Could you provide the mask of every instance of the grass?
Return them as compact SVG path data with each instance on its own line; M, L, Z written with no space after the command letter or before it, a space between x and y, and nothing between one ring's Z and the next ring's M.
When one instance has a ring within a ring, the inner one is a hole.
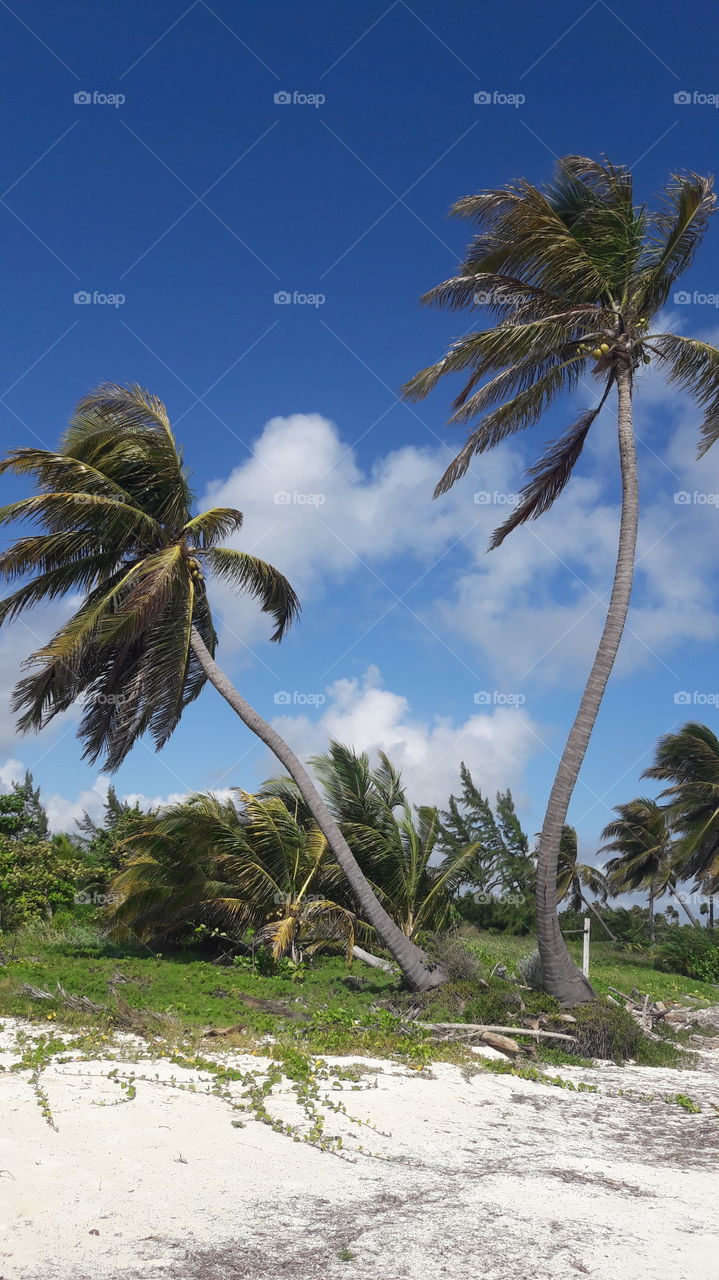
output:
M418 999L400 991L396 978L355 965L350 973L342 958L324 958L308 968L297 982L291 976L265 977L246 969L215 965L192 950L153 954L148 948L124 949L105 943L96 927L71 924L63 930L45 926L0 940L0 1013L44 1022L109 1031L122 1024L114 991L138 1018L138 1028L177 1044L189 1040L199 1044L203 1029L237 1027L232 1036L215 1042L251 1051L270 1036L282 1052L295 1047L310 1054L351 1054L400 1058L419 1069L436 1059L476 1064L477 1059L465 1045L432 1042L420 1028L408 1029L400 1014ZM485 991L470 982L455 982L424 998L422 1016L427 1020L513 1024L522 1013L559 1013L557 1002L540 993L522 991L523 1011L514 985L496 978ZM593 949L591 978L600 994L611 985L628 992L634 987L664 1000L683 999L696 1006L719 1002L719 991L709 985L652 969L648 960L599 943ZM477 957L486 976L498 962L513 970L519 958L532 949L532 939L470 932L464 941ZM680 1065L682 1057L674 1038L659 1044L643 1039L633 1056L649 1065ZM68 1009L59 997L40 1002L22 991L23 983L55 994L58 982L68 992L106 1007L99 1015ZM586 1059L539 1042L538 1063L585 1065ZM276 1003L272 1010L248 1006L242 996Z
M680 974L664 972L653 968L651 957L627 952L607 941L593 941L590 954L590 981L599 995L609 994L610 985L630 995L633 987L656 1000L679 1001L699 1007L719 1004L719 986L688 978ZM533 938L491 934L467 930L464 941L476 954L485 967L491 967L501 962L511 971L520 959L533 951L536 945ZM568 947L577 963L581 965L581 943L568 939Z

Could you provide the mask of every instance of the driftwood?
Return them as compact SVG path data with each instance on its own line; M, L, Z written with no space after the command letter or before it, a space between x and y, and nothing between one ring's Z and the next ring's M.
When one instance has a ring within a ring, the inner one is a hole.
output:
M576 1042L576 1037L569 1034L518 1027L460 1023L434 1023L418 1022L414 1024L426 1030L432 1031L463 1032L468 1038L474 1035L480 1036L487 1033L516 1036L527 1036L537 1039L551 1038L566 1041Z
M376 956L355 945L352 949L352 957L370 966L378 969L384 972L393 973L397 972L396 966L384 959Z

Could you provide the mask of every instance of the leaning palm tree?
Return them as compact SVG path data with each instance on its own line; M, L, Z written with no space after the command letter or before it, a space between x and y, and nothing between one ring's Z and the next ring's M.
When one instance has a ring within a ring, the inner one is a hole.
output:
M630 601L638 523L638 488L632 405L636 370L654 359L670 379L693 394L703 412L701 454L719 435L719 350L701 341L652 330L652 323L700 245L715 203L711 180L694 174L674 175L664 190L662 207L654 213L634 201L631 174L626 168L571 155L560 161L556 177L542 189L524 180L460 200L452 212L475 222L479 231L456 275L429 292L423 300L456 310L484 305L496 324L460 337L440 361L417 374L404 389L410 399L426 397L444 375L458 373L466 380L454 403L452 422L473 424L468 440L437 484L436 495L446 492L468 469L472 460L538 420L561 392L573 391L588 373L598 382L597 398L532 467L518 505L495 533L490 546L497 547L511 531L548 510L567 484L589 433L611 393L616 392L618 443L622 491L618 553L607 617L591 671L552 786L540 840L537 885L537 929L546 989L569 1005L593 997L592 988L573 963L560 934L555 897L559 845L570 802L622 636Z
M295 960L331 945L341 944L349 959L355 942L354 913L335 899L343 893L345 881L337 862L331 857L326 839L315 824L309 831L295 821L279 799L263 800L240 791L238 805L209 793L195 795L149 819L145 827L124 842L130 860L114 881L112 891L117 900L110 926L113 936L136 936L145 941L186 937L192 925L220 927L229 938L238 941L247 929L253 929L255 940L266 945L275 959L289 956Z
M686 860L676 841L668 819L667 810L651 798L641 797L615 807L617 818L603 829L602 838L606 842L599 851L617 854L604 866L610 893L633 892L639 889L647 889L649 896L649 920L650 940L654 942L654 907L656 899L668 891L680 902L692 923L697 922L676 886L678 876L684 872Z
M17 540L0 558L0 576L29 579L0 605L0 622L16 616L33 604L72 592L84 596L74 615L28 662L33 671L17 685L14 704L21 730L38 730L82 697L85 709L79 728L85 757L115 771L139 737L148 731L158 751L170 737L187 705L197 697L208 679L249 729L271 749L294 778L351 887L355 899L402 970L408 985L417 991L437 985L445 977L389 918L366 882L338 826L298 756L228 680L215 661L217 638L207 592L208 576L253 595L274 621L273 641L279 641L299 611L297 598L286 578L272 566L247 553L223 545L223 540L242 526L241 512L220 507L192 516L192 492L163 402L140 387L100 386L81 401L56 452L29 448L13 449L0 470L35 477L40 493L0 509L0 524L34 518L44 532Z
M710 895L719 891L719 738L709 727L697 722L688 722L680 731L663 736L657 744L655 763L645 774L651 778L667 781L671 784L661 797L667 802L668 814L677 834L678 855L685 861L685 877L694 877Z

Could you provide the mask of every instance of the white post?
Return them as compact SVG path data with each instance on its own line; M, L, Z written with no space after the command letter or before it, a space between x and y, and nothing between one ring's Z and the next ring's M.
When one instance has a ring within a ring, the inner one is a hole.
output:
M582 971L586 979L589 975L589 958L591 919L587 915L584 919L583 946Z

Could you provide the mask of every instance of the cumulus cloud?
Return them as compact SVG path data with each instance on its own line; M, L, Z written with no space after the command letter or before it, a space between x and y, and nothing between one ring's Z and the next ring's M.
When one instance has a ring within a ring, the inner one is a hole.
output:
M484 792L490 795L508 786L521 789L525 764L540 745L535 724L523 707L498 706L472 714L460 724L440 715L426 721L413 715L407 697L382 687L379 670L371 665L361 679L339 679L330 686L322 716L315 720L302 715L277 717L273 723L304 759L326 749L330 738L371 754L383 749L400 769L413 802L444 805L450 794L458 789L459 766L463 759Z
M432 502L432 488L447 461L447 450L409 446L389 453L364 472L334 425L316 413L271 419L256 443L252 457L208 488L203 502L240 507L245 513L245 527L236 542L279 565L308 600L317 599L332 581L382 576L389 561L415 562L427 579L423 592L413 595L413 609L441 636L460 637L491 670L510 682L579 678L586 670L600 633L613 574L619 515L614 418L607 410L597 425L596 438L570 485L547 515L514 532L497 552L485 554L492 530L506 517L521 482L525 461L514 443L476 461L466 479L440 501ZM710 640L719 634L719 616L707 603L706 537L717 506L693 504L689 513L673 502L673 494L682 488L719 487L719 459L696 466L696 411L653 374L642 382L640 434L649 441L649 424L668 417L673 428L654 451L640 443L643 505L634 608L622 654L620 672L657 660L682 640ZM267 631L253 604L223 592L219 611L229 632L249 646ZM439 593L429 574L441 562L446 585ZM534 431L531 446L536 454L542 448Z

